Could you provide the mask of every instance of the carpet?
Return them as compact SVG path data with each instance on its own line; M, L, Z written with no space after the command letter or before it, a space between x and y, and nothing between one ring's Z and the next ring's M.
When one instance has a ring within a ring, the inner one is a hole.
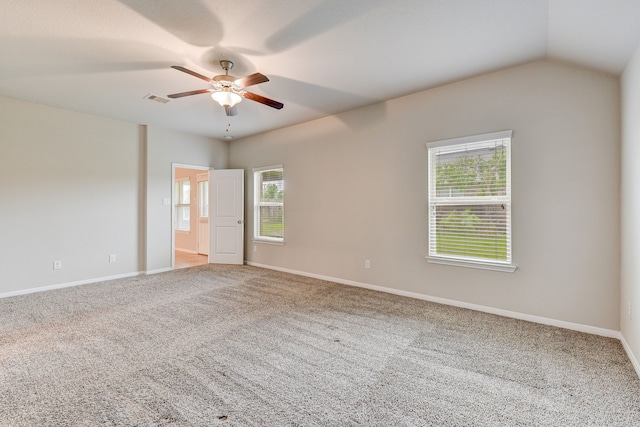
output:
M249 266L204 265L199 267L0 299L0 426L542 426L640 426L640 380L617 340Z

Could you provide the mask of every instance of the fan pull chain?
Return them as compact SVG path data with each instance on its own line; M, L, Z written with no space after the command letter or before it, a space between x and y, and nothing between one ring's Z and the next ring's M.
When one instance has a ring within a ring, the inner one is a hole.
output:
M223 138L226 140L230 140L234 137L228 132L230 131L231 123L228 123L226 128L225 133Z

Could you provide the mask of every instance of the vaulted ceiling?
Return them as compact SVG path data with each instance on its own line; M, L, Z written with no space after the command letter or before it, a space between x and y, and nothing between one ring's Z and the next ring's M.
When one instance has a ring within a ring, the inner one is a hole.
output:
M229 133L234 139L306 121L503 68L547 58L566 61L619 76L640 41L640 0L207 0L0 0L0 96L8 97L143 124L150 124L220 138ZM151 94L165 99L168 94L207 88L209 83L169 67L180 65L207 76L223 74L218 62L224 58L235 62L230 74L239 77L261 71L271 81L250 87L250 91L284 103L282 111L245 99L237 107L239 115L230 118L206 93L161 103L144 98Z

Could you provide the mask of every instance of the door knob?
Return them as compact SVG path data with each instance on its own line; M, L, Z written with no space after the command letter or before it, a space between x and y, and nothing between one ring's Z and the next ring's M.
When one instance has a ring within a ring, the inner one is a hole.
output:
M244 222L242 220L238 220L237 222L238 224L242 224Z

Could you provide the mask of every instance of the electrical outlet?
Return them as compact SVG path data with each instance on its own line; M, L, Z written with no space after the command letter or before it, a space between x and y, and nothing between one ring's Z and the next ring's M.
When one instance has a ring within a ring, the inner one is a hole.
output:
M257 245L253 245L253 251L256 252L257 252Z
M53 261L53 269L56 270L61 269L62 267L62 265L61 260L57 260Z
M116 256L115 254L111 254L110 256L109 254L109 263L115 263L116 261Z
M632 321L632 307L631 303L628 303L628 320Z
M370 269L371 267L371 261L367 259L366 261L365 259L365 269Z

